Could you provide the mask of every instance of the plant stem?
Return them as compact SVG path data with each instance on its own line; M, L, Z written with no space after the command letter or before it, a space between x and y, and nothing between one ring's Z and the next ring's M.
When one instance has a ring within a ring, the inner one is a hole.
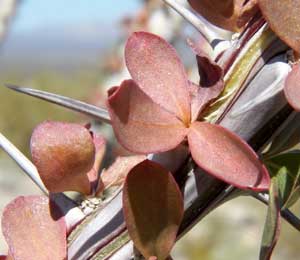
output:
M281 216L292 226L299 231L300 231L300 219L294 215L291 211L285 208L281 209ZM254 198L258 200L266 205L270 204L269 203L269 200L264 196L261 194L254 193L250 195Z

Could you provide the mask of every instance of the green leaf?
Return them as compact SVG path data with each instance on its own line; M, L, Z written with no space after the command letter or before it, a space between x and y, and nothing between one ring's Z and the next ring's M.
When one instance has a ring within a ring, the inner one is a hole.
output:
M280 133L275 136L268 150L267 155L268 156L270 156L285 152L288 152L296 149L296 147L300 142L300 115L298 112L293 119L289 120L282 130L281 129Z
M165 260L168 256L174 244L176 237L183 215L183 200L178 186L171 173L158 164L148 160L147 159L133 168L127 176L123 191L123 206L125 219L127 226L128 232L136 247L146 259L157 256L157 260Z
M262 241L261 244L260 255L259 259L262 260L267 260L271 259L271 256L274 248L277 242L279 236L280 230L281 217L280 212L280 204L278 194L278 185L277 178L273 177L271 181L271 185L269 193L269 203L267 215L263 233Z
M294 151L275 156L268 160L266 163L272 176L277 178L279 193L279 197L282 208L289 207L295 203L299 197L300 179L300 151Z

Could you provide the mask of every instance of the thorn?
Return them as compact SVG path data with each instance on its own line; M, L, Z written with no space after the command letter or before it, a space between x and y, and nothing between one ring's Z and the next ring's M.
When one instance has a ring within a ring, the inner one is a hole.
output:
M41 179L36 168L28 158L22 153L4 136L0 133L0 147L14 160L25 173L27 176L31 178L33 182L37 185L44 194L48 196L48 192Z
M9 84L5 84L6 87L15 91L35 97L39 98L46 101L62 106L81 113L85 114L103 122L110 124L111 124L110 118L108 113L106 109L91 105L84 102L67 97L60 95L55 94L44 91L29 88L16 86L16 85Z
M215 42L219 42L219 40L230 40L231 38L231 34L224 30L218 28L210 24L206 21L202 19L185 7L181 5L175 0L163 0L163 2L164 2L173 9L191 24L197 29L210 44L211 46Z

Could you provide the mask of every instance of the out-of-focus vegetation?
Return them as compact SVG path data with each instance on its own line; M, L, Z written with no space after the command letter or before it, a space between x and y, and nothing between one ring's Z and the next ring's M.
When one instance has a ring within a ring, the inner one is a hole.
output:
M266 208L263 204L249 197L240 197L224 204L212 212L195 226L189 233L176 243L173 253L175 259L186 260L254 260L259 259L259 247L263 230L263 225L265 220ZM284 220L282 221L281 235L271 260L276 260L289 259L294 260L299 259L299 249L298 245L300 241L299 231L296 230ZM299 202L291 208L295 213L299 212Z

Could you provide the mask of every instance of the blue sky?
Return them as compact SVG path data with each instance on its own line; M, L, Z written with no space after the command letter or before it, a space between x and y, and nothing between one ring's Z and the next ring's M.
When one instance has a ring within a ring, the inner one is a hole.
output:
M38 29L50 27L50 28L78 24L99 24L101 23L106 24L112 22L114 22L126 14L134 13L140 4L138 0L61 0L23 0L18 10L16 19L12 25L12 29L13 33L24 33Z

